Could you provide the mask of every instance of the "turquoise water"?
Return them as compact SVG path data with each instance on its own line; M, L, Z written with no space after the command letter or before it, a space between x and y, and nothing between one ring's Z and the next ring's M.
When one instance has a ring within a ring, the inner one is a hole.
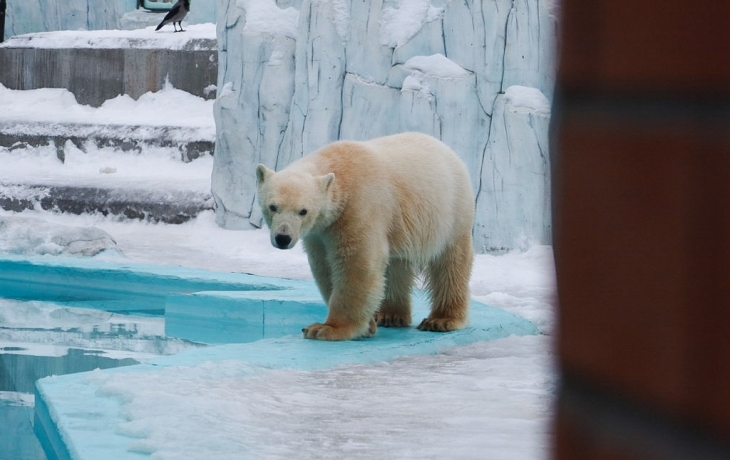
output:
M45 454L38 440L34 435L32 423L34 414L34 409L32 405L4 400L0 400L0 427L2 427L2 436L0 436L0 459L6 460L46 460Z
M62 303L0 299L0 433L0 460L45 460L46 456L33 430L35 381L44 377L138 364L154 356L169 354L199 345L190 342L171 340L164 336L164 318L155 315L136 316L68 306Z

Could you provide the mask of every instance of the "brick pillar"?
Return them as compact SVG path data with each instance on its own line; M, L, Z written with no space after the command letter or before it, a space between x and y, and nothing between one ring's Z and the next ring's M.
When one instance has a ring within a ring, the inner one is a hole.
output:
M552 128L554 148L555 248L559 301L558 359L563 381L558 404L554 455L558 460L699 459L730 458L730 1L702 0L691 2L676 0L563 0L558 85Z

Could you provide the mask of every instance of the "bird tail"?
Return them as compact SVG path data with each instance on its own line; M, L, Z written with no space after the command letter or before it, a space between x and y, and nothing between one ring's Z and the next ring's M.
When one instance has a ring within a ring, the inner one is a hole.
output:
M155 30L158 31L165 25L165 21L162 21L157 27Z

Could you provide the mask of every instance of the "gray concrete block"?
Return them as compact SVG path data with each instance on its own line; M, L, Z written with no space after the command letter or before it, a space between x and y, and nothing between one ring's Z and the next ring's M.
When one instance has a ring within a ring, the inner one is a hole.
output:
M166 79L176 88L207 99L214 98L216 93L205 90L217 82L217 57L216 40L198 39L189 42L183 49L177 50L142 47L96 49L92 48L52 48L0 47L0 82L9 89L24 90L43 88L65 88L72 92L79 103L99 107L104 101L126 93L135 99L146 92L162 90Z

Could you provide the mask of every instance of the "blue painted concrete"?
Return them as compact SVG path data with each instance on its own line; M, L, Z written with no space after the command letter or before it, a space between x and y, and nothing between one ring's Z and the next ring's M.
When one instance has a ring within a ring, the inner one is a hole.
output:
M49 301L74 307L98 309L122 313L141 312L160 315L164 314L166 297L175 293L189 293L201 291L233 291L287 289L298 282L244 274L220 273L174 267L129 264L72 258L42 258L30 259L3 257L0 261L0 298Z

